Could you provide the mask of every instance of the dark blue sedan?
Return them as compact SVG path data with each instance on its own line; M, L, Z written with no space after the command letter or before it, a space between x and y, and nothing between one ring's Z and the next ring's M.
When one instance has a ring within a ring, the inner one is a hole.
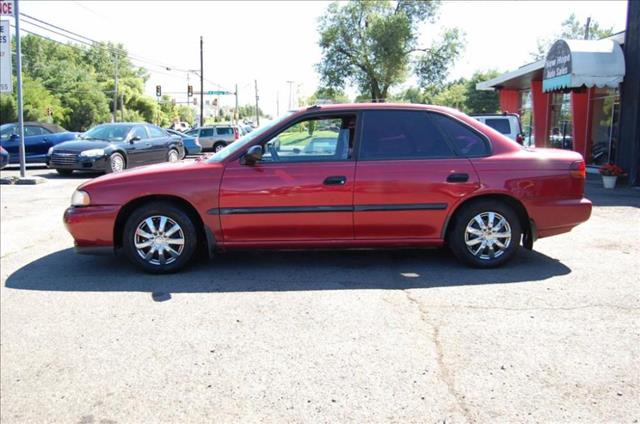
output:
M63 142L75 139L78 133L70 132L55 124L35 122L24 122L25 146L25 158L27 163L42 163L46 162L48 150L52 147ZM8 152L10 157L9 163L14 164L19 163L19 147L20 143L18 123L9 123L0 126L0 146Z
M197 137L196 137L170 129L165 130L172 135L177 136L181 138L184 144L185 152L186 155L194 155L202 153L202 147Z

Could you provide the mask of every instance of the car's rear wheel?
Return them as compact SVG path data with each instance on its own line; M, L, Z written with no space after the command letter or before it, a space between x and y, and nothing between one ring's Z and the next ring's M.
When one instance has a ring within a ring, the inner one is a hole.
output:
M213 151L217 153L218 152L226 147L226 144L223 142L219 142L213 145Z
M163 202L154 202L145 205L134 211L126 222L123 235L123 248L128 259L133 263L149 273L169 273L177 271L185 266L193 256L197 247L197 235L196 228L192 220L184 210L169 203Z
M517 252L520 242L522 231L518 216L512 208L505 204L497 201L486 200L471 203L464 207L455 218L452 229L448 236L448 242L449 246L457 258L468 265L479 268L491 268L499 266L510 260Z
M106 173L115 173L122 172L126 167L126 161L124 157L121 153L112 153L109 158L106 169Z
M170 149L167 157L168 162L176 162L180 159L178 151L174 149Z
M73 170L67 169L59 169L59 168L55 170L57 173L63 176L68 176L72 174L73 172Z

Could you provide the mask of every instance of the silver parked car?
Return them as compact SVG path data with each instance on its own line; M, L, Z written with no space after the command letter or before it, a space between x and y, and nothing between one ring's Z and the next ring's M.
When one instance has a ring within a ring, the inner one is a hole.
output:
M185 133L187 135L198 137L199 141L202 146L203 150L210 150L217 152L221 150L229 144L230 144L241 137L242 133L236 125L225 125L207 126L190 130Z

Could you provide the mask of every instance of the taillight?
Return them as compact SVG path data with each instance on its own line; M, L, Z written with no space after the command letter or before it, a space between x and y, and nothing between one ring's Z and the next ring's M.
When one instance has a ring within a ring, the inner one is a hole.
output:
M239 133L238 128L235 127L233 128L234 132L234 140L237 140L239 137Z
M582 160L578 160L580 161L575 161L571 164L570 169L570 174L572 177L585 179L586 177L586 165L584 161Z
M518 134L516 138L516 142L522 145L524 141L524 136L522 134Z

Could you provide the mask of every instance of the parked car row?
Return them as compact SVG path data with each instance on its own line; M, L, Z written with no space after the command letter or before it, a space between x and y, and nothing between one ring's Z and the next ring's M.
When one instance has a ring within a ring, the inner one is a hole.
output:
M49 149L54 146L62 142L75 139L79 133L74 132L70 132L55 124L35 122L24 122L25 148L25 159L26 163L44 163ZM19 163L19 148L20 142L18 124L14 123L8 123L0 126L0 146L8 152L10 165Z

